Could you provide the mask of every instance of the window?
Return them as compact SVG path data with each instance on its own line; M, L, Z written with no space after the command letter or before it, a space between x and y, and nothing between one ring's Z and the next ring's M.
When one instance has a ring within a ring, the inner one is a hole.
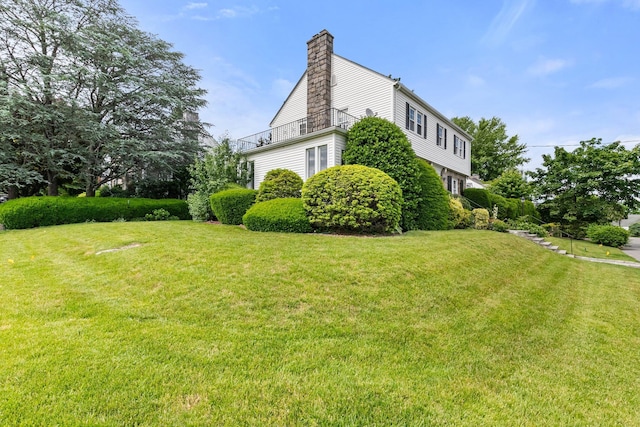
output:
M442 148L446 149L447 147L447 129L442 126L438 124L437 125L437 132L436 145Z
M421 135L422 135L422 121L423 115L419 112L418 111L417 118L417 125L416 132Z
M466 158L466 141L465 141L460 138L456 136L454 136L454 154L460 156L458 157Z
M316 151L315 147L313 148L308 148L306 151L306 177L307 179L314 175L316 171L315 153Z
M452 194L458 194L457 191L457 180L453 179L452 180Z
M409 130L414 131L415 129L415 117L416 111L414 108L410 107L409 110Z
M328 163L328 149L327 145L323 145L318 147L314 147L306 149L306 178L308 179L316 173L325 169L327 169Z

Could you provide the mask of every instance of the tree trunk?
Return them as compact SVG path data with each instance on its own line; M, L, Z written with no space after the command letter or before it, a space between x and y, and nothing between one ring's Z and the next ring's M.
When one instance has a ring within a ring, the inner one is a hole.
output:
M7 191L8 199L10 200L18 198L19 194L18 191L18 187L12 185L11 187L10 185Z
M57 177L55 174L51 172L47 172L48 184L48 196L58 196L58 186Z
M88 197L95 197L96 193L96 188L94 184L92 183L88 184L87 184L85 188L85 196Z

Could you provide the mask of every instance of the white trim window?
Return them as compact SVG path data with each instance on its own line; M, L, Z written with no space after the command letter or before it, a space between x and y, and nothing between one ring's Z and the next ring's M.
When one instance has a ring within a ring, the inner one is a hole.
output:
M466 141L454 135L454 154L462 158L466 158Z
M415 129L415 118L416 112L415 108L411 107L409 107L409 130L414 131Z
M427 115L418 110L407 102L406 105L406 120L405 127L406 129L416 133L422 137L426 139L427 137L426 129L427 125Z
M328 168L328 145L322 145L322 146L307 148L305 156L306 156L306 173L305 175L307 179L314 175L314 174Z
M442 126L438 124L437 125L437 130L436 145L446 150L447 146L447 129Z

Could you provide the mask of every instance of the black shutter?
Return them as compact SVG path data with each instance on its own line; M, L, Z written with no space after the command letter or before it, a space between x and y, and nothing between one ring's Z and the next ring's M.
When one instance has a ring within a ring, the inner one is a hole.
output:
M447 130L445 127L444 132L444 148L446 151L447 147Z
M466 158L466 141L463 140L463 158L467 159Z
M406 129L409 129L410 123L409 113L410 109L409 103L406 103Z
M451 176L447 176L447 190L450 192L452 192L452 178Z
M427 137L427 117L425 113L423 116L423 134L425 140Z

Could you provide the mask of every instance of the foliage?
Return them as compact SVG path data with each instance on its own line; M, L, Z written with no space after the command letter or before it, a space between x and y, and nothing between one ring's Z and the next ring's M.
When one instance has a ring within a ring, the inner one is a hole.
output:
M266 173L264 178L260 185L256 199L256 202L260 202L278 198L297 198L301 197L301 190L303 185L303 181L301 177L293 171L286 169L275 169Z
M110 222L121 218L126 220L143 219L145 215L161 208L179 219L189 219L188 207L185 201L172 199L150 199L134 198L136 199L69 197L55 197L47 196L21 198L9 201L0 205L0 224L4 224L7 229L21 229L64 224L79 223L90 221L103 222Z
M308 233L313 231L309 220L304 209L302 199L298 198L279 198L255 203L246 213L243 217L243 223L248 229L253 231L274 232Z
M490 183L488 190L495 194L499 195L506 198L521 199L530 199L532 192L529 183L525 180L520 172L515 169L504 171L504 172Z
M479 230L483 230L489 228L489 213L486 209L482 208L477 208L472 211L473 224L475 229Z
M47 195L57 195L60 185L83 188L88 196L93 196L98 182L107 182L144 171L146 176L168 176L188 164L200 149L199 137L207 133L195 114L205 103L205 91L196 87L200 73L182 62L184 55L173 50L171 45L137 28L137 23L113 0L73 0L51 1L16 0L0 5L0 152L6 153L0 169L0 186L15 196L37 194L45 183Z
M471 173L477 175L484 181L490 181L497 178L506 171L514 169L530 160L523 155L527 152L526 144L520 144L518 135L508 136L506 130L506 125L500 118L494 117L490 119L481 118L477 124L469 116L465 117L455 117L451 120L473 138L471 154Z
M451 228L449 221L449 196L443 185L440 177L432 166L422 159L418 159L418 165L420 170L419 183L421 188L420 199L418 206L417 228L423 230L443 230Z
M538 208L547 222L558 222L574 236L583 235L588 223L604 224L624 218L628 210L633 210L640 206L640 177L637 173L640 168L640 146L628 150L619 142L604 145L600 139L594 139L587 141L582 141L579 147L570 153L561 147L556 147L553 155L543 155L543 166L532 173L533 182L538 198L543 201Z
M620 247L628 243L630 234L629 231L617 226L609 225L603 225L591 224L587 230L587 236L592 242L612 247Z
M176 216L172 216L170 212L165 209L161 208L162 209L155 209L152 213L148 214L145 215L145 220L150 221L158 221L175 220L179 219Z
M629 226L630 237L640 237L640 223L635 223Z
M509 225L505 222L501 220L495 219L490 222L489 226L491 230L499 232L507 232L509 229Z
M258 191L244 188L232 188L234 189L225 190L215 193L210 196L210 200L211 208L217 219L224 224L237 225L242 224L242 217L254 203Z
M488 190L484 189L468 188L464 190L463 196L470 201L473 208L483 208L488 210L492 210L492 205L490 200L491 194Z
M361 165L348 165L329 168L314 175L305 182L302 191L302 198L305 210L313 227L323 230L345 232L377 233L394 232L398 228L402 213L402 192L398 183L385 173L377 169Z
M382 118L376 117L365 117L353 125L348 131L346 146L343 156L345 164L358 164L379 169L386 173L400 185L403 198L401 227L405 230L418 229L419 206L421 190L421 186L419 181L420 171L413 148L402 130L396 125Z
M202 159L197 158L189 170L193 192L188 198L188 201L194 220L201 221L213 219L214 215L210 208L209 199L210 195L228 188L234 184L244 188L252 179L250 168L245 154L235 150L228 136L224 137L206 153Z
M452 196L449 200L449 220L452 226L457 229L461 229L469 227L471 218L471 211L464 208L460 200Z

